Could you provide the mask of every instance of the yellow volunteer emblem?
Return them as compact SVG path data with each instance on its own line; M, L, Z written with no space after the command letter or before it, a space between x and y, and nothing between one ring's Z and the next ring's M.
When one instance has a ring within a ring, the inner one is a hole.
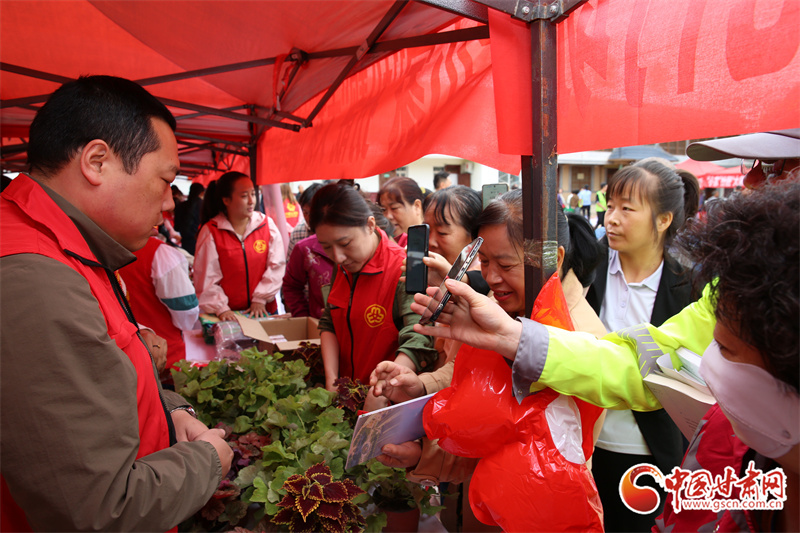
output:
M380 326L384 322L386 315L386 310L382 306L377 304L373 304L366 309L364 316L366 323L371 327L375 327Z
M256 252L260 254L265 252L267 248L267 245L265 240L256 240L253 245L253 247Z

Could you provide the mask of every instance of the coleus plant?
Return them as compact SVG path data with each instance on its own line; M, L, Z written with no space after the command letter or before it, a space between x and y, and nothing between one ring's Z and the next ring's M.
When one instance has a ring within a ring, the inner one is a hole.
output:
M287 525L290 532L313 532L322 531L334 533L361 531L366 527L366 523L359 509L351 500L365 492L349 479L334 480L330 470L323 462L309 467L304 474L296 474L287 479L283 486L287 493L278 505L282 509L272 518L272 522L279 525Z
M349 377L340 377L333 382L337 389L337 395L335 401L337 405L346 411L349 422L354 426L358 416L358 410L362 408L364 404L368 390L367 386L358 379L354 380Z
M285 354L285 360L301 360L309 367L309 371L305 378L306 382L312 385L324 385L325 379L324 366L321 353L321 348L319 344L306 341L302 341L297 348L287 355Z
M364 385L346 380L340 384L339 394L330 392L323 387L311 387L307 381L309 366L301 359L287 360L279 353L270 355L253 349L242 351L239 361L213 361L201 368L184 361L173 375L176 391L192 403L200 420L210 427L224 427L235 454L231 470L210 502L190 520L181 525L181 531L201 531L230 530L242 525L257 530L274 530L276 525L269 520L283 509L279 504L287 494L284 484L290 477L306 472L310 467L324 462L334 480L348 479L371 494L358 494L351 502L363 509L370 508L376 486L391 483L384 478L392 478L405 485L403 469L394 474L389 468L375 470L371 463L356 466L345 472L344 466L351 439L357 409L361 407L367 389ZM379 512L366 515L366 532L379 531L385 523L385 515Z

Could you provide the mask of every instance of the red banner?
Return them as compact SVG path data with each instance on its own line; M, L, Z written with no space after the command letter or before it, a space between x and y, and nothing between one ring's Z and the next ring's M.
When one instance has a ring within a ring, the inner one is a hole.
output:
M800 1L794 0L768 2L752 0L701 0L690 2L658 0L590 0L570 14L558 27L558 152L562 153L800 127ZM530 76L530 37L525 25L496 12L489 16L498 124L515 124L499 130L499 146L504 153L520 153L520 148L532 146L530 114L520 113L520 102L530 101L530 90L519 89L511 96L508 89L524 87L524 76Z

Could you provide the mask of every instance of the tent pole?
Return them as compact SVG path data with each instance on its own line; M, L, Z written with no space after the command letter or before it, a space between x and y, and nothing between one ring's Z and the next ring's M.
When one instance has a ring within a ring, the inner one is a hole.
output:
M533 149L532 156L522 156L523 235L525 242L525 293L526 315L530 317L535 299L544 284L557 269L557 204L556 200L557 182L557 102L556 98L557 78L556 24L548 19L538 19L530 23L532 54L532 107Z

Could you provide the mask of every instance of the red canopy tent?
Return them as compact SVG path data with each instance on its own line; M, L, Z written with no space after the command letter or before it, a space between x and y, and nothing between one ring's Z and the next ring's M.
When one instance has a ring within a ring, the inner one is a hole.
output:
M703 162L689 159L676 165L676 167L689 171L697 177L701 188L734 188L743 186L744 175L741 172L739 167L726 168L711 162Z
M108 73L140 80L178 114L184 170L192 174L212 168L230 151L248 155L251 144L260 148L258 183L273 183L311 177L362 177L395 168L427 153L449 153L511 171L519 170L518 154L532 154L531 54L530 23L525 21L524 8L528 6L529 20L548 3L484 0L492 9L472 0L423 2L280 0L228 1L64 0L1 0L0 5L0 88L2 137L23 140L36 107L60 82L81 74ZM759 2L752 0L678 3L661 0L593 0L580 5L557 25L558 149L567 152L794 127L800 123L800 2ZM13 154L14 141L5 140L4 156Z
M37 108L59 84L82 74L105 73L138 80L170 107L177 117L183 173L208 176L242 164L260 184L338 177L358 178L390 170L428 153L457 155L512 172L522 169L529 258L537 279L525 278L534 293L555 264L544 251L555 242L555 167L557 150L568 152L796 127L800 125L800 11L799 1L718 0L677 3L666 0L328 0L143 1L139 0L1 0L0 5L0 120L3 168L23 168L27 128Z

